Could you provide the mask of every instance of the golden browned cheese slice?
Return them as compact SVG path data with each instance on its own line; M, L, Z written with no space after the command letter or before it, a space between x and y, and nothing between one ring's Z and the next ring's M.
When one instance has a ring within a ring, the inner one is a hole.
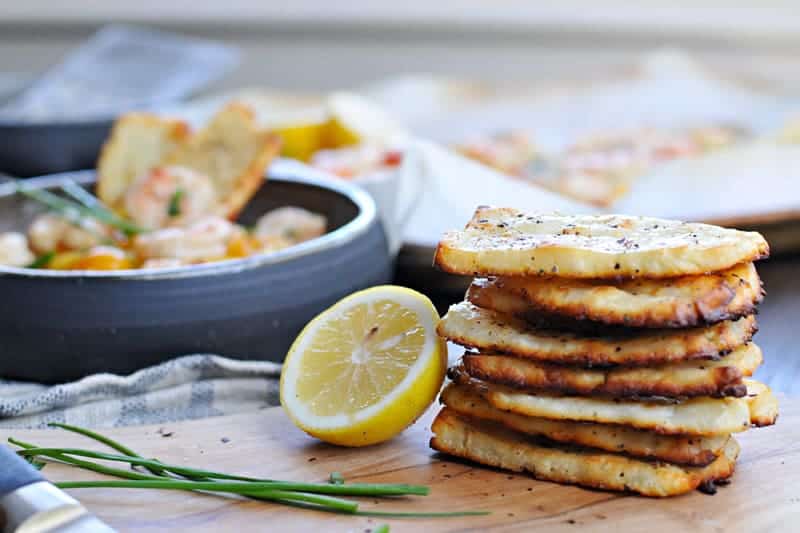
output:
M213 182L221 202L218 214L230 218L234 218L263 183L265 170L280 150L280 137L258 127L254 112L246 105L234 103L227 106L214 116L208 124L177 149L168 155L163 164L184 166L208 176Z
M779 407L777 399L769 388L762 383L751 379L745 379L744 381L747 387L751 422L755 427L761 427L773 425L777 420L779 412Z
M714 323L724 320L735 319L751 314L763 298L762 284L753 263L744 263L727 270L711 274L658 280L636 279L616 282L559 278L529 277L519 278L507 277L475 280L469 289L467 298L477 305L500 311L508 309L515 314L526 314L532 310L554 314L578 320L588 320L610 325L656 328L682 328Z
M615 329L619 330L619 326L610 326L592 322L572 319L539 310L535 308L523 297L510 291L501 288L495 283L496 278L476 278L471 282L464 299L478 307L511 316L517 317L526 321L532 326L543 329L554 329L584 333L598 333L604 331L611 333Z
M598 336L538 328L519 318L478 307L467 301L452 306L440 322L437 330L440 335L456 343L485 352L499 352L544 362L589 366L606 365L625 365L642 366L684 361L699 358L717 358L750 341L756 329L756 323L753 316L697 328L632 330L623 334Z
M571 278L614 279L621 277L662 278L701 274L728 269L739 263L748 262L769 256L769 246L760 234L701 224L653 218L618 215L557 215L531 214L508 208L479 207L464 230L448 232L442 238L436 251L435 264L444 271L471 276L555 276Z
M617 397L640 396L686 397L697 396L728 396L743 397L747 392L747 387L742 380L742 376L750 376L763 361L761 350L753 342L741 347L719 360L700 360L646 367L615 367L603 369L589 369L544 363L532 360L498 354L465 354L462 360L467 373L481 380L526 390L581 395L608 395Z
M109 137L104 144L97 165L98 180L96 192L100 200L108 206L119 208L125 192L135 179L160 165L162 161L189 137L190 131L188 124L180 120L169 119L146 113L128 113L119 118L114 124Z
M480 388L450 383L441 394L440 400L449 408L464 416L492 421L524 434L542 436L554 441L604 450L610 452L625 453L632 456L703 467L715 460L728 440L730 436L695 437L679 435L664 435L617 425L566 421L524 416L494 408L486 399Z
M699 397L676 401L654 398L645 398L637 400L623 400L599 397L565 396L525 393L499 385L482 382L470 378L462 368L450 369L449 374L456 382L478 387L485 387L487 400L496 408L525 416L540 417L549 419L624 425L668 435L678 434L703 436L722 435L744 431L752 425L761 426L773 424L777 416L777 403L769 389L762 384L748 380L748 395L742 398L719 398Z
M541 480L578 485L607 490L635 492L645 496L662 497L682 494L697 488L700 484L728 478L732 475L740 447L731 437L719 457L706 467L679 466L662 462L654 462L606 452L574 447L552 447L539 444L529 436L508 430L501 425L460 416L447 407L439 413L432 426L433 436L430 443L432 448L446 454L474 461L481 464L517 472L526 472Z

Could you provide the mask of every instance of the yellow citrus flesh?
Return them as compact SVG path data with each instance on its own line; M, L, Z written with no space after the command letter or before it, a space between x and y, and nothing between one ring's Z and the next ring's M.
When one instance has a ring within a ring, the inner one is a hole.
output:
M338 148L370 142L387 143L398 140L406 135L405 129L383 110L370 101L358 95L349 93L334 93L327 98L327 106L329 114L327 148Z
M381 286L358 292L342 300L318 316L301 332L287 355L281 378L281 403L293 422L309 434L327 442L347 446L363 446L388 440L399 433L425 412L440 390L447 366L446 343L435 334L438 314L428 298L410 289L391 286Z
M358 145L362 142L362 138L357 133L350 129L338 118L332 117L329 121L327 125L325 144L327 148L341 148L354 145Z
M316 123L294 124L276 127L273 131L279 135L282 139L282 155L291 158L306 162L310 160L311 156L317 151L326 147L329 125L327 121L321 121Z

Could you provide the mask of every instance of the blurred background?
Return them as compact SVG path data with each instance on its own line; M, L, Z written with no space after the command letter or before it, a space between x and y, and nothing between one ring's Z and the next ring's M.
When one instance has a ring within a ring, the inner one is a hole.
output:
M651 1L644 5L628 2L562 0L554 8L517 0L494 2L475 0L410 1L400 2L300 0L291 2L261 2L253 0L229 0L225 2L139 0L135 2L78 0L31 0L0 3L0 71L25 74L39 71L58 61L65 51L83 41L101 25L111 22L134 22L231 43L242 49L242 66L216 87L233 88L256 83L286 89L323 90L352 86L405 72L424 72L497 81L552 81L556 79L585 79L627 67L643 52L665 46L682 46L710 65L778 84L788 90L798 86L796 62L800 19L795 3L788 0L730 2L715 0L692 2Z
M523 1L409 0L403 2L300 0L289 2L229 1L155 1L28 0L0 2L0 104L0 172L20 177L90 167L115 115L139 108L180 114L197 125L224 101L246 100L284 136L284 155L365 187L376 199L392 246L399 248L395 281L425 291L442 307L462 296L465 281L447 277L429 267L434 244L443 230L462 225L479 202L533 209L592 212L614 211L712 222L764 232L773 247L773 258L760 267L768 293L762 312L759 342L768 356L759 376L780 390L796 393L795 377L800 371L792 330L800 315L800 15L795 2L653 1L640 5L618 1L563 0L553 7ZM173 66L170 56L135 48L137 35L108 55L97 54L81 81L121 91L117 81L149 54L155 66L138 72L139 78L166 79L183 67L180 89L158 87L167 97L144 103L129 99L125 107L105 109L93 123L81 114L102 98L73 90L63 118L22 113L19 97L39 85L67 55L111 23L177 34L212 48L192 48ZM317 142L317 122L349 126L339 143ZM62 157L54 154L78 138L81 145Z

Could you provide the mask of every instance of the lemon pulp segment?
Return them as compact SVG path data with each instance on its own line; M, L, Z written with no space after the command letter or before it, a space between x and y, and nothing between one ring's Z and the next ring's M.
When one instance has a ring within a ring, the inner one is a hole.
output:
M418 358L425 341L425 333L419 324L414 313L391 301L384 300L362 304L348 310L320 328L304 355L304 365L306 369L320 369L305 372L297 381L297 394L307 399L307 406L314 415L329 416L344 413L357 412L375 404L400 384Z

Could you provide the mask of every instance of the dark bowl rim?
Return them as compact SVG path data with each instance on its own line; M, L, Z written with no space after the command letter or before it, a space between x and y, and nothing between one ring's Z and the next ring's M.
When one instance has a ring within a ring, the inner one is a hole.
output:
M259 254L240 259L233 259L211 263L160 269L135 269L112 271L93 271L85 270L65 271L4 266L0 264L0 277L13 278L136 280L182 279L240 273L246 271L285 263L317 253L346 245L367 232L377 219L377 210L375 202L367 192L357 186L310 170L307 174L270 174L269 180L305 185L330 190L346 198L356 205L359 212L353 219L342 226L324 235L279 251ZM82 185L87 185L95 182L95 169L52 174L26 179L25 186L36 188L53 188L67 177ZM15 183L0 184L0 198L18 195Z
M48 121L42 121L38 122L34 121L22 121L0 117L0 129L9 132L27 130L60 130L80 128L91 128L110 127L118 116L116 115L107 115L109 116L96 117L80 120Z
M0 115L0 129L10 132L17 130L59 130L81 128L87 128L110 127L121 116L128 113L149 113L156 114L159 107L174 105L174 101L169 100L156 103L151 102L146 106L142 105L134 106L118 111L107 111L83 117L70 117L62 119L45 118L39 119L27 119L10 117L5 115Z

